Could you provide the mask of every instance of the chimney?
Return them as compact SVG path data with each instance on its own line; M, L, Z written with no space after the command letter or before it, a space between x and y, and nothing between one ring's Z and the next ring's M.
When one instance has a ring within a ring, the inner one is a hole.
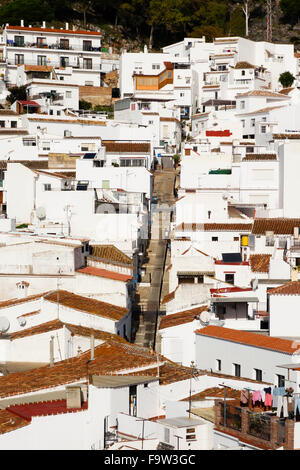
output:
M24 20L22 19L20 23L21 27L24 27Z
M47 22L43 21L42 26L42 28L46 28L46 23Z
M68 30L69 30L69 23L66 22L66 24L65 29Z
M68 409L73 408L81 408L82 404L81 387L78 385L73 385L71 386L67 386L66 389L66 401L67 407Z
M90 339L91 349L91 360L94 360L95 357L94 352L95 345L94 340L94 335L91 335Z
M51 336L50 343L50 366L51 368L54 364L54 336Z

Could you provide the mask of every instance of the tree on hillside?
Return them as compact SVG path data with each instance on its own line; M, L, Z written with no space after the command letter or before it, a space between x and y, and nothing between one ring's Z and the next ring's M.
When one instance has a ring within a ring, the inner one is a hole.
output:
M16 87L18 86L10 88L10 95L7 96L7 101L11 104L18 100L26 100L27 98L27 90L26 86L24 86Z
M287 88L291 87L295 80L295 77L288 71L287 71L283 73L279 76L279 81L283 87L283 88Z

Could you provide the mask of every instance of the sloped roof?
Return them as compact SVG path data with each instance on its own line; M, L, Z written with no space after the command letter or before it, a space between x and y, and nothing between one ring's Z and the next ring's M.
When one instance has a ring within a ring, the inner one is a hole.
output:
M59 304L69 308L87 313L94 315L105 317L114 320L119 321L128 313L128 309L87 297L84 297L65 290L60 290L46 295L44 298L47 301L55 303L59 302Z
M10 432L30 424L30 420L20 416L8 410L0 410L0 434L6 434L4 433Z
M195 333L201 336L206 336L241 344L275 351L290 354L300 353L300 347L295 341L268 336L259 334L216 326L208 326L195 331Z
M275 288L268 291L268 294L273 295L300 295L300 281L292 281L285 284Z
M255 69L256 67L248 62L244 61L241 61L236 64L234 68L237 69Z
M178 285L175 290L164 296L164 297L161 302L161 304L165 304L169 302L175 298L175 293L178 287Z
M70 330L73 335L80 336L89 337L94 334L95 339L106 341L113 339L116 341L127 343L125 339L115 334L106 332L104 331L78 325L75 325L63 322L57 319L51 321L40 324L30 328L27 328L11 334L9 339L12 341L22 338L28 337L52 331L55 331L64 327L65 326Z
M110 140L103 140L102 145L106 147L106 152L117 153L150 153L150 143L144 142L122 142Z
M283 89L279 91L279 93L285 95L290 95L288 94L296 88L290 87L286 87L288 88L283 88Z
M282 94L268 90L258 89L250 91L240 94L236 95L239 97L254 96L262 96L278 98L282 98L286 97L282 95Z
M252 222L251 224L247 223L206 223L202 224L196 223L182 223L175 227L177 231L181 230L186 231L224 231L243 231L250 232L252 227Z
M96 245L92 246L92 251L91 255L108 261L112 261L123 264L131 266L133 263L132 259L129 257L115 246L110 244L106 245Z
M243 162L248 161L277 161L277 157L276 154L246 154L246 155L242 160Z
M72 30L49 28L34 27L16 26L6 26L7 31L8 30L15 30L35 32L35 31L39 32L43 32L58 33L62 35L66 34L77 35L85 35L102 36L101 32L90 31L76 30Z
M254 254L250 255L250 264L252 272L260 272L265 273L269 272L269 266L270 262L271 254Z
M294 227L300 227L300 218L256 218L254 222L252 230L252 234L261 235L265 234L266 231L271 231L278 235L294 235Z
M161 320L159 326L159 330L183 324L192 322L197 315L206 310L207 310L208 306L204 306L198 307L191 309L164 316Z
M46 292L38 294L28 296L24 298L18 299L19 298L12 299L8 299L10 300L0 302L0 309L3 308L9 307L15 305L32 301L36 300L46 295L48 293Z
M76 270L76 272L88 275L98 276L99 277L106 278L123 282L126 282L132 279L131 275L119 273L114 271L111 271L104 269L91 266L87 266L87 267Z

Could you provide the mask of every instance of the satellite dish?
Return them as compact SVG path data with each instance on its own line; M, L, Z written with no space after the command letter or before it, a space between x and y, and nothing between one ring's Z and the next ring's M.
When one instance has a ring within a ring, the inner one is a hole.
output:
M26 325L26 319L23 317L19 317L18 320L20 326L22 326L22 327Z
M8 319L5 317L0 317L0 331L1 333L5 333L9 328L10 327L10 323Z
M45 219L46 215L46 212L44 207L38 207L36 211L37 218L40 220L41 220Z
M202 314L199 315L199 319L202 326L208 326L211 318L211 312L210 312L206 310L200 313Z
M252 286L252 289L255 290L258 288L258 279L254 279Z

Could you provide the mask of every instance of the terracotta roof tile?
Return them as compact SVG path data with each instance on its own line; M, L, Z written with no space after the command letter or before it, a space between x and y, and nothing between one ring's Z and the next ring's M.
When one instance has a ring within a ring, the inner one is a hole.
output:
M52 66L42 65L25 65L24 67L24 71L27 72L37 71L42 72L49 72L53 71L53 67Z
M150 153L150 143L144 142L125 142L113 141L103 140L102 145L106 147L106 152L117 153Z
M65 399L60 400L55 400L39 402L22 404L9 406L6 410L26 420L31 420L32 417L41 416L45 416L78 412L87 410L88 406L88 402L83 402L81 408L67 408L67 404Z
M267 294L274 295L300 295L300 281L292 281L285 284L275 288L269 290Z
M106 278L119 281L126 282L132 279L132 275L124 274L95 267L91 266L86 266L88 267L78 269L76 272L88 275L98 276L99 277Z
M241 161L276 161L277 159L277 158L276 154L246 154L246 157Z
M113 339L113 340L122 342L127 343L125 339L115 334L106 332L104 331L78 325L75 325L63 322L57 319L51 321L40 324L33 327L24 329L20 331L10 334L10 340L13 341L22 338L33 336L38 334L42 334L47 332L59 330L65 326L74 334L72 335L88 337L92 335L97 339L105 341Z
M104 260L112 261L123 264L131 266L133 263L132 259L116 247L113 245L93 245L91 255Z
M237 69L255 69L256 67L248 62L244 61L240 61L242 62L237 62L234 68Z
M176 226L175 230L178 231L235 231L240 231L251 232L252 226L252 222L251 224L247 223L205 223L201 224L197 223L181 223L180 225Z
M164 297L161 302L161 304L165 304L169 302L175 298L175 293L178 287L176 287L176 289L168 294L164 296Z
M284 133L278 134L276 134L276 133L272 135L274 140L275 139L281 140L283 139L298 140L300 139L300 135L299 133L287 134L289 133L283 134Z
M252 272L261 272L265 273L269 272L269 266L270 262L271 254L252 254L254 255L250 255L250 264Z
M90 350L75 357L56 363L51 367L49 365L29 370L22 372L12 373L5 376L0 376L0 397L5 397L17 395L60 386L73 383L84 380L90 375L107 375L125 373L128 375L128 371L141 368L141 375L144 375L144 367L154 368L154 376L157 372L157 358L156 353L151 352L145 348L138 347L130 344L125 344L112 340L95 347L95 359L87 362L90 357Z
M4 434L8 432L10 432L30 424L30 420L17 415L13 413L8 410L0 410L0 434Z
M159 329L160 330L171 327L183 324L192 322L197 315L206 310L207 310L208 306L204 306L198 307L191 309L190 309L172 314L167 315L163 317L162 318L160 322Z
M256 218L254 222L252 230L252 234L260 235L264 235L266 231L271 231L275 234L282 235L294 235L294 227L300 227L300 219L292 218Z
M283 98L282 94L275 92L267 90L258 90L258 89L256 90L248 91L248 92L236 95L239 97L250 96L261 96Z
M64 290L60 290L55 292L48 294L44 297L45 300L51 302L56 303L59 301L60 304L66 307L77 310L94 315L105 317L114 320L119 321L128 313L127 309L94 299L81 296Z
M295 89L292 87L287 87L289 88L284 88L278 92L281 94L286 95L287 95L292 91Z
M220 387L212 387L202 391L191 396L192 401L198 401L205 400L207 396L208 397L216 397L223 398L224 396L224 389ZM227 387L226 392L226 397L228 398L232 398L239 399L240 397L241 391L239 390L234 389L230 387ZM180 401L189 401L190 397L187 397Z
M272 337L264 335L231 329L217 326L208 326L195 331L195 333L201 336L206 336L232 342L275 351L290 354L300 353L300 350L295 341Z
M48 293L46 292L42 293L28 296L27 297L19 299L12 299L5 301L0 302L0 309L27 302L36 300L42 297Z
M35 32L35 31L39 32L43 32L58 33L64 35L64 34L79 35L86 35L101 36L103 35L99 32L92 31L74 30L58 29L35 27L7 26L6 29L9 30L26 31Z

